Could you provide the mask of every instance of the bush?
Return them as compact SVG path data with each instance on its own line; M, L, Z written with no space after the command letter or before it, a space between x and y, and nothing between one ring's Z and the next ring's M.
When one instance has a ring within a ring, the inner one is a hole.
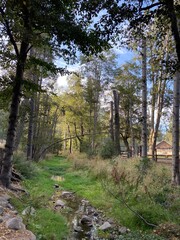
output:
M156 235L154 234L149 234L137 232L133 232L131 233L130 233L119 236L118 240L141 240L139 239L144 240L162 240L165 238Z
M19 154L20 153L16 154L15 153L13 160L13 165L16 170L25 178L30 178L36 174L36 168L35 164L34 164L30 161L26 160L26 158L23 153Z
M106 138L102 144L100 150L99 155L100 153L100 156L104 159L112 158L115 154L115 149L113 141L109 138Z

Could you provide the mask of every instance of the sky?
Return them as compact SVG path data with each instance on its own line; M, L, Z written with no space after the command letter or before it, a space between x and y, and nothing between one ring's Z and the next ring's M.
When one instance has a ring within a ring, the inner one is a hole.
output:
M117 56L117 60L118 66L119 67L125 63L129 61L134 57L134 53L124 48L120 48L120 49L114 47L113 50ZM68 67L66 68L70 71L74 71L78 70L79 66L80 66L79 63L78 63L71 65L67 65L65 61L63 59L59 59L55 62L58 67ZM57 80L57 83L59 87L63 87L63 88L67 87L67 75L63 76L59 76Z

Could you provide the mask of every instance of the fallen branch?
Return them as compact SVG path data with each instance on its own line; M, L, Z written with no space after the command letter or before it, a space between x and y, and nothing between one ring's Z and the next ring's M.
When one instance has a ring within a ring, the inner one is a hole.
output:
M93 134L85 134L81 135L77 136L78 135L70 137L63 139L61 139L53 143L48 146L43 150L42 150L37 159L40 159L43 154L49 149L55 145L64 141L66 141L72 139L78 138L86 136L89 136ZM96 135L103 134L107 134L107 132L103 132L99 133L94 134Z
M120 194L116 195L107 188L103 183L102 181L102 185L105 191L106 191L112 196L119 201L125 205L126 207L127 208L132 212L146 224L149 226L153 227L157 227L158 226L152 223L149 223L145 218L136 211L129 206L123 197L122 195L120 199L119 195Z

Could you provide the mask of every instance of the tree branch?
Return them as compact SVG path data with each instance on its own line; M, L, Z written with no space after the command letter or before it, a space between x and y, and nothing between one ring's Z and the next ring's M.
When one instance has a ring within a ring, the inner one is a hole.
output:
M0 12L2 16L2 17L4 20L4 25L6 29L7 33L14 48L15 52L18 58L19 54L19 51L16 43L12 34L9 24L10 23L6 20L4 11L3 10L1 6L0 8Z
M140 7L140 11L152 9L151 8L158 6L163 4L158 2L156 3L155 3L151 5L141 8Z
M50 148L55 145L61 142L66 141L68 140L77 138L77 135L75 136L70 137L63 139L61 139L53 143L48 146L43 150L41 152L38 157L39 160L43 154L44 153ZM85 134L78 136L79 137L81 137L82 135L82 137L91 135L93 134ZM96 135L98 135L104 133L105 134L109 134L106 132L102 132L100 133L96 133Z
M120 194L116 195L109 190L110 189L105 188L104 184L103 183L102 181L102 185L106 191L108 191L109 194L122 203L132 212L146 224L149 226L153 227L157 227L158 226L152 223L149 223L145 218L136 211L129 206L126 202L121 193L121 197L120 199L119 195Z

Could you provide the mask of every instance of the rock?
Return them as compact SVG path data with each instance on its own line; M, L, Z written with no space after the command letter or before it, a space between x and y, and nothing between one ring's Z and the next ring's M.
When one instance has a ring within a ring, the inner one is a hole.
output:
M67 198L68 199L73 197L73 193L72 192L64 191L61 193L61 195L63 198Z
M15 236L12 238L10 239L13 240L36 240L36 236L30 231L26 230L23 234L22 232L22 235Z
M8 213L7 213L3 216L3 220L6 221L11 218L13 217Z
M60 176L54 176L54 174L51 178L52 180L59 181L59 182L64 181L64 177Z
M29 206L22 211L22 215L34 215L36 211L33 207Z
M12 210L14 210L14 208L9 202L7 205L7 209L8 208Z
M4 209L1 205L0 207L0 215L2 215L4 211Z
M36 236L31 232L32 231L26 230L26 233L30 236L29 240L36 240Z
M104 224L100 226L99 229L104 231L109 229L112 228L112 225L108 222L107 221L103 223Z
M55 183L54 188L58 189L56 188L59 188L59 186L60 185L56 184Z
M55 207L58 207L59 206L63 208L64 206L65 208L65 204L62 200L58 199L55 204Z
M81 219L81 223L90 227L91 225L92 227L92 220L89 216L85 215L83 215Z
M87 205L89 204L89 201L84 199L82 199L81 202L82 204Z
M14 215L18 215L18 211L15 210L10 212Z
M17 230L24 230L25 228L25 226L22 222L22 218L18 217L13 217L15 218L11 218L6 221L6 227L10 229Z
M3 196L4 200L5 198L8 202L11 198L8 194L4 194Z
M129 231L128 230L126 227L120 227L118 230L120 234L124 234Z
M3 222L3 218L1 216L0 218L0 223L2 223Z
M8 207L9 204L6 198L1 196L0 199L0 206L4 207Z
M82 232L83 231L81 227L82 226L74 226L74 231L78 232Z

